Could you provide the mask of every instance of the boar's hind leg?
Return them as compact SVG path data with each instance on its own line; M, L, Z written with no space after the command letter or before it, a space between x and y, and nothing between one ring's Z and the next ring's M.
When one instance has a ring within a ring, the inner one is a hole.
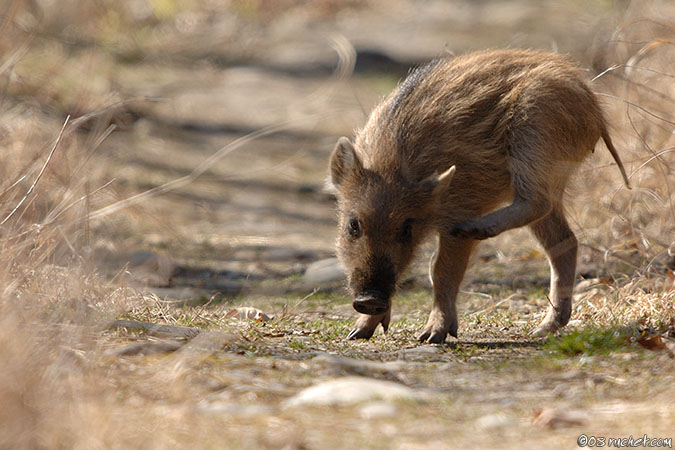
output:
M390 313L391 309L389 308L386 313L377 315L359 314L354 327L348 335L348 340L359 339L369 339L374 333L378 325L381 323L385 333L387 332L390 321Z
M532 335L541 336L553 332L566 325L570 319L572 304L572 294L576 267L577 241L566 220L560 207L556 207L546 217L530 226L532 232L545 249L548 257L551 269L550 294L550 302L546 316L537 328L533 331Z
M420 342L433 343L444 343L447 334L457 337L458 324L456 306L456 299L460 284L463 278L472 251L477 241L457 238L451 236L441 235L438 249L435 255L432 278L434 294L434 303L427 324L419 337Z

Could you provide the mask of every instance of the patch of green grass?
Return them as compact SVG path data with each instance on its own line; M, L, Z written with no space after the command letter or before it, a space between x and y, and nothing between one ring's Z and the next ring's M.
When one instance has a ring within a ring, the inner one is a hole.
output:
M339 291L318 291L310 295L302 302L302 306L307 307L316 307L332 305L338 305L349 304L353 301L351 297L344 293L342 289L337 290Z
M402 291L393 298L393 307L399 309L399 311L404 311L417 310L426 308L430 308L433 303L433 294L431 290L427 289L417 289L413 290Z
M544 349L565 356L600 354L608 354L614 351L625 348L627 344L625 332L616 328L607 328L588 327L581 329L577 329L571 330L559 336L550 338L544 345Z
M310 332L315 331L318 335L319 333L322 340L328 340L342 337L344 334L349 332L351 326L353 326L353 322L351 319L341 320L336 320L319 319L315 320L305 321L298 323L289 323L289 329L295 327Z
M425 315L420 315L420 317L408 317L404 316L398 320L391 322L390 327L394 330L409 330L412 332L417 332L425 325L426 316L423 321L421 317Z

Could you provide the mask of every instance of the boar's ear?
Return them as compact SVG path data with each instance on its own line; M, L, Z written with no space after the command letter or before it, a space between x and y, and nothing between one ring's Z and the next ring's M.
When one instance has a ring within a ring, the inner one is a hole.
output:
M339 187L344 181L350 173L361 171L362 167L361 163L351 142L345 137L341 137L338 141L332 154L330 162L330 181L335 188Z
M447 170L439 175L438 174L434 174L424 180L422 184L434 197L444 192L448 188L456 170L456 166L454 165Z

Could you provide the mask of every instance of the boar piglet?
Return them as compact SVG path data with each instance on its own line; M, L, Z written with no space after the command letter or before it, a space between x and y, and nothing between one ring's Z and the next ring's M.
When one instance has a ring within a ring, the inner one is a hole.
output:
M583 79L582 73L562 55L524 50L495 50L436 60L412 72L372 113L353 141L340 137L330 160L330 180L338 200L339 222L337 253L347 271L354 308L361 314L348 338L370 338L380 323L386 332L389 325L392 295L416 248L431 233L439 234L439 245L430 264L434 301L430 317L419 338L422 342L443 343L448 333L456 338L458 326L455 300L470 257L477 242L516 227L527 226L546 251L551 267L550 305L547 314L534 333L540 335L555 331L569 322L576 263L577 242L564 216L563 193L568 180L601 137L617 163L627 187L629 181L611 141L598 101Z

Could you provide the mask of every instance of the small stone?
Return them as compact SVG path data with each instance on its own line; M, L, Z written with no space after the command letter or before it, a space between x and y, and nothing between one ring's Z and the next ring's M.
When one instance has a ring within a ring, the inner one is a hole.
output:
M312 263L308 266L305 272L304 278L306 285L313 286L340 281L346 279L345 270L337 258L329 258Z
M567 325L567 326L569 329L574 328L581 328L585 325L584 321L577 319L573 319L575 320L570 320Z
M250 307L239 307L237 308L233 308L228 310L225 315L226 318L231 318L245 320L254 320L260 322L265 322L270 320L270 317L260 310L256 308Z
M397 407L393 404L388 402L378 401L365 404L359 407L358 412L361 417L365 419L373 419L390 418L396 416L398 411Z
M445 352L440 345L421 345L416 347L402 349L398 353L398 360L415 361L431 361L439 359L435 357L441 355Z
M390 375L394 372L403 369L405 363L402 361L390 361L386 362L376 361L372 361L364 359L351 358L343 356L326 353L320 353L310 361L315 363L319 363L337 371L345 372L356 375L369 375L372 373L382 373Z
M249 405L244 405L226 401L216 401L210 402L204 401L199 404L198 408L204 412L216 414L223 414L241 417L250 417L268 414L274 411L269 406L253 404Z
M132 280L139 284L147 286L165 286L169 285L171 278L176 271L177 265L170 257L150 251L143 250L132 253L128 258L128 272L131 274Z
M386 400L423 400L425 396L421 393L401 384L393 382L353 376L355 377L344 377L326 381L307 388L283 403L284 407L292 407L308 405L343 405L359 403L377 399Z
M581 355L579 359L579 365L581 366L594 362L596 358L594 356L584 355L586 354L582 355Z
M513 424L516 421L512 418L500 413L483 416L476 420L476 428L483 430L498 428L506 426Z

